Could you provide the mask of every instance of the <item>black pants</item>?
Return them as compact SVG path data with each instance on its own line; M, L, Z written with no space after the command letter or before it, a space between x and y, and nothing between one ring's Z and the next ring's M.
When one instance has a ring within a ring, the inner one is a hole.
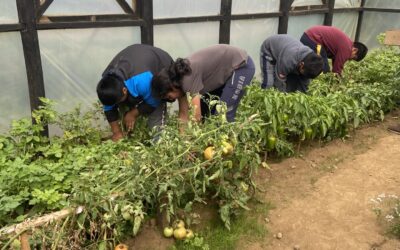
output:
M304 77L304 76L294 74L290 74L287 76L286 83L286 88L285 92L289 93L292 92L303 92L303 93L307 92L309 83L310 83L310 79Z

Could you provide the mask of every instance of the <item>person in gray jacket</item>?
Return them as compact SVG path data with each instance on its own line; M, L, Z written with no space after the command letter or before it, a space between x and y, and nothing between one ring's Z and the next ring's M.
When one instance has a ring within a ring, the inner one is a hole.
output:
M283 35L274 35L266 39L261 46L260 57L261 70L263 75L262 88L269 88L274 87L283 92L293 92L298 91L303 92L307 91L310 80L318 76L322 72L323 66L323 61L322 57L318 55L311 49L300 42L291 36L281 34Z

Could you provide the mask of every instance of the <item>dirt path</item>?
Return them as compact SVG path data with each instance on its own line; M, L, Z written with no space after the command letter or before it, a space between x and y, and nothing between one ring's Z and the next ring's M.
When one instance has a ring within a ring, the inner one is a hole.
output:
M270 221L267 227L271 233L263 241L250 244L241 244L238 249L293 249L296 244L302 249L312 250L330 249L351 250L355 249L394 250L400 249L400 241L386 238L383 234L382 229L377 224L376 217L372 210L371 198L375 198L382 193L400 195L400 136L386 132L387 123L358 130L354 139L343 142L339 140L329 143L323 147L312 149L301 157L288 159L276 164L271 164L271 172L264 171L258 178L258 182L267 190L263 199L272 202L276 208L272 210L269 216ZM278 239L273 236L282 233L282 238Z

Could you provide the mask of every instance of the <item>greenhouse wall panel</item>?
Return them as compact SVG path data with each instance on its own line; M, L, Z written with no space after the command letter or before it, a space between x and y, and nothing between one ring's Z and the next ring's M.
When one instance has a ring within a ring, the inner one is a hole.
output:
M193 16L216 15L220 13L220 7L221 3L220 0L200 0L202 1L194 0L167 0L169 1L161 0L153 0L153 14L154 18L184 17Z
M16 2L15 0L1 0L0 3L0 24L17 23L18 23L18 15L17 11Z
M312 26L317 25L322 25L324 20L324 15L309 15L305 16L293 16L289 17L288 32L286 33L298 39L300 39L300 38L304 32L306 30Z
M333 17L333 26L334 26L340 29L347 34L350 38L354 40L357 27L358 13L354 12L356 13L335 13Z
M30 104L27 79L21 38L19 32L8 32L6 33L0 33L0 51L2 60L0 60L1 97L0 100L0 131L3 132L7 130L12 120L21 118L22 117L29 117L30 113Z
M399 13L390 13L368 12L364 13L363 23L361 28L360 41L365 42L367 46L371 48L378 47L379 44L376 38L380 33L384 33L386 30L395 29L399 29L400 17Z
M260 73L259 58L260 48L263 41L267 38L272 35L277 34L278 26L278 18L271 18L269 19L243 20L232 21L231 26L231 39L230 44L240 47L246 50L252 58L256 66L256 77L260 79Z
M301 6L317 5L321 5L323 4L321 0L294 0L293 5L292 3L292 7Z
M86 15L107 14L123 14L124 12L121 8L116 1L104 0L55 0L49 7L44 14L53 16L56 15ZM131 3L133 1L127 1L127 3Z
M336 0L335 3L335 8L343 8L360 7L361 5L361 0ZM337 14L336 12L335 15Z
M88 107L97 99L96 86L101 77L103 71L111 60L116 54L127 46L136 43L140 43L140 28L136 27L126 27L122 28L108 28L86 29L60 30L51 30L39 31L39 40L41 51L46 97L56 100L58 104L58 110L62 111L66 111L71 109L80 103Z
M173 58L182 57L186 57L197 50L214 44L218 44L219 38L219 22L207 22L203 23L189 23L165 25L160 25L154 26L154 46L161 48L167 51Z
M271 0L267 1L263 0L249 0L245 1L241 0L233 0L232 3L232 14L241 14L256 13L277 12L279 11L280 0Z
M366 0L365 7L372 7L383 8L387 8L400 9L400 1L396 0Z

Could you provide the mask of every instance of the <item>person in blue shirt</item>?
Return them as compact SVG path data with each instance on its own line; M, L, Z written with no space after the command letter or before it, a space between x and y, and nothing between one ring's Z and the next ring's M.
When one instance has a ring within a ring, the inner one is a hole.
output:
M133 130L135 125L136 120L139 115L144 115L148 116L148 127L151 129L157 126L160 127L164 126L166 115L166 101L153 98L151 91L151 84L154 76L158 74L163 68L168 68L173 61L170 55L166 52L158 48L149 45L135 44L126 48L117 54L109 64L103 73L102 77L97 86L97 91L98 97L103 105L105 115L110 125L112 133L112 140L117 141L125 137L119 125L119 117L123 107L129 109L122 117L123 122L129 132Z

